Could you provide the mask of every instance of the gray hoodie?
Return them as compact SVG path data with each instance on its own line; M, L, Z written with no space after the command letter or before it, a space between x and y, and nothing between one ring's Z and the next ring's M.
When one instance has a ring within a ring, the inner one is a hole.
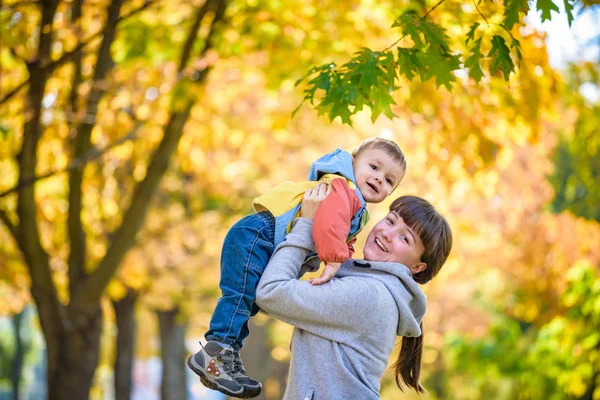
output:
M347 259L333 279L324 285L314 286L298 279L304 258L309 251L314 251L311 220L298 217L292 230L278 247L269 262L257 288L256 302L261 309L276 318L295 326L291 344L292 356L287 386L284 399L332 400L345 399L355 399L360 400L379 399L380 382L388 363L388 359L394 348L396 336L421 336L420 325L426 310L426 298L419 286L413 279L409 268L401 264Z

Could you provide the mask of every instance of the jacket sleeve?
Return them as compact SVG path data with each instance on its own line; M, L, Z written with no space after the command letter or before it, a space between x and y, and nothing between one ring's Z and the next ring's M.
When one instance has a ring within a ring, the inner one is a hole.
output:
M351 222L353 217L361 208L361 203L354 190L350 189L344 177L332 180L331 187L331 191L319 206L314 219L313 230L313 236L315 243L318 256L323 262L345 262L351 255L346 241L350 231Z
M292 230L287 236L285 241L279 245L271 258L257 287L256 302L261 309L276 318L304 330L336 342L345 342L363 333L373 326L373 307L377 307L377 288L362 281L357 277L334 278L324 285L313 286L307 281L302 281L297 278L303 261L308 252L314 249L311 233L312 221L298 217Z
M354 253L355 253L355 249L354 246L357 240L357 239L355 236L354 238L350 240L347 244L349 252L349 258L352 258Z

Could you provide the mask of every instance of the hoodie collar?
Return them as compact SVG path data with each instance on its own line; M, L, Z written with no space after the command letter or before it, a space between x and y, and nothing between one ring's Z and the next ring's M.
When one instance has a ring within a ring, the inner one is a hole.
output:
M424 317L426 310L426 296L421 289L419 284L415 281L409 268L403 264L390 262L380 262L363 260L347 259L342 265L336 276L363 276L370 279L375 279L384 284L394 299L398 307L399 315L397 334L401 336L415 337L421 335L420 323Z

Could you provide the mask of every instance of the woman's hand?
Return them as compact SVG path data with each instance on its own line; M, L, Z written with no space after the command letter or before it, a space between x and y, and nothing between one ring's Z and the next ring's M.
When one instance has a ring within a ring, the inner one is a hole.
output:
M325 198L329 193L331 189L329 186L322 183L318 183L314 188L310 189L305 192L301 207L301 217L313 220L319 205Z

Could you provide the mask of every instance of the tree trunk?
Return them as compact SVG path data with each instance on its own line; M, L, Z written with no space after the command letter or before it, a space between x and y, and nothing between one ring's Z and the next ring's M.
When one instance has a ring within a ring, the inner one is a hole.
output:
M21 251L31 279L31 293L36 305L47 348L47 370L48 400L88 400L99 355L100 337L102 329L102 315L100 301L105 290L127 252L135 243L135 236L143 224L152 196L167 168L172 155L176 148L196 97L188 100L183 110L171 110L171 116L159 146L152 156L145 179L136 186L130 206L124 213L122 225L114 232L110 246L94 272L86 274L85 242L80 219L80 192L70 193L69 242L74 254L69 254L69 306L61 303L50 266L50 256L42 245L36 204L35 185L27 184L19 189L16 208L19 222L15 226L0 209L0 218L8 227ZM18 182L35 182L36 176L38 143L45 130L41 120L42 103L47 81L51 77L53 65L51 54L53 39L53 23L59 0L36 1L41 9L38 52L27 64L30 77L27 96L21 148L16 159L19 167ZM110 68L110 46L116 34L116 24L119 20L121 0L111 0L107 10L108 16L98 54L98 59L85 112L95 116L102 91L95 85L105 79ZM187 66L200 25L206 15L214 15L200 57L205 55L214 32L214 25L223 19L226 4L224 0L213 0L200 7L182 53L179 73ZM183 350L183 329L175 329L171 336L176 337ZM210 68L204 68L195 84L203 82ZM70 180L70 189L77 191L80 180ZM186 398L184 385L175 389L183 390L184 396L177 397L178 391L173 391L175 400ZM177 354L180 360L185 356Z
M185 345L185 337L187 325L177 321L179 314L179 309L165 311L157 311L159 322L161 344L162 374L161 400L179 400L187 398L187 388L185 371L185 358L186 354Z
M285 384L289 367L287 363L280 362L270 357L272 348L268 339L268 328L274 322L270 319L259 325L255 323L255 318L250 319L250 335L244 344L241 354L244 366L248 375L252 378L260 381L263 385L263 391L255 400L274 400L281 399L285 390Z
M95 310L86 315L79 316L70 329L61 329L58 338L46 338L47 343L58 343L57 347L47 346L48 358L48 400L85 400L89 398L89 390L92 385L95 371L99 358L100 339L102 328L102 312L99 303ZM54 363L49 362L54 359Z
M25 309L23 311L13 316L12 320L14 337L15 339L15 350L12 362L11 379L11 383L13 396L13 400L20 400L20 384L25 354L25 347L22 340L21 331L22 324L24 317Z
M443 399L448 397L446 372L446 368L443 355L439 352L434 363L433 370L429 377L427 381L428 385L427 390L434 394L436 398Z
M136 327L134 313L137 297L135 293L130 293L119 302L113 302L113 306L115 311L117 330L116 357L114 369L115 400L127 400L131 397L132 379L132 372L135 343L135 331Z

